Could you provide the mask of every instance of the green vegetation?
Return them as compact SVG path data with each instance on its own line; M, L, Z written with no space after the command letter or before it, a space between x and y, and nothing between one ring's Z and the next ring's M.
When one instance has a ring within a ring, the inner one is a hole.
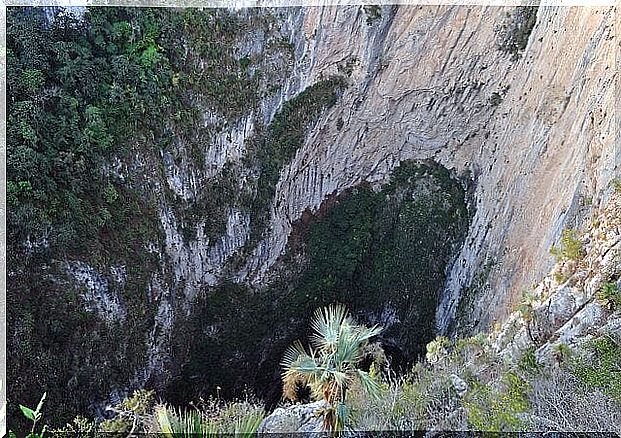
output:
M286 398L296 400L298 387L310 387L315 398L324 400L329 405L320 413L324 418L324 429L328 431L342 432L349 421L349 409L347 405L347 391L355 381L370 395L376 396L379 390L377 382L366 372L358 368L358 364L364 359L366 346L371 338L376 336L383 330L376 326L369 328L356 324L343 305L333 305L316 311L312 324L314 332L311 338L312 345L308 353L298 340L286 351L281 364L284 369L283 378L283 393Z
M280 171L295 155L298 150L303 144L308 131L317 120L324 110L335 104L339 93L343 90L346 84L341 77L334 77L317 82L291 100L285 103L268 127L266 133L253 139L249 148L249 152L245 159L248 165L258 168L259 178L255 181L256 186L247 199L241 201L242 205L248 209L252 215L253 226L251 239L247 246L253 246L262 235L269 219L269 204L273 199L276 184L280 177Z
M432 342L428 343L426 349L427 349L426 358L428 362L433 363L438 362L442 358L448 354L448 350L447 350L450 345L449 339L443 336L437 336Z
M460 340L454 344L441 337L429 344L430 354L439 347L449 352L432 363L420 362L400 377L388 368L381 368L381 361L376 357L368 372L363 371L362 361L373 352L369 340L380 333L379 327L368 328L356 324L342 305L316 310L312 323L311 348L307 350L298 341L288 348L282 361L285 398L296 399L301 388L309 385L315 398L326 400L326 407L316 414L324 417L325 428L337 435L345 428L358 431L401 430L475 430L493 434L528 430L618 431L619 425L614 422L621 413L621 345L610 333L593 340L575 357L558 367L551 368L535 363L534 348L526 350L518 361L480 353L488 348L482 335ZM266 413L253 398L226 402L212 398L183 409L156 402L154 392L141 390L110 409L116 416L99 424L79 416L65 427L51 432L57 437L109 432L126 435L152 433L164 436L187 436L194 433L209 437L232 433L248 436L255 434ZM38 432L44 396L36 409L21 407L23 413L33 424L30 438L40 438L47 427Z
M617 309L621 308L621 292L615 282L605 282L602 286L598 292L597 297L598 299L607 304L613 309Z
M542 371L542 366L537 360L535 354L535 347L528 347L522 355L517 364L519 370L524 373L532 374L536 374Z
M480 337L458 340L452 348L443 340L429 346L432 350L440 344L450 352L432 363L419 363L404 376L397 377L390 373L381 375L379 397L372 399L356 393L351 394L354 430L473 430L491 433L515 432L528 430L549 431L619 431L616 419L621 413L621 402L618 397L621 350L617 340L607 335L596 340L576 359L571 357L566 346L560 348L565 359L561 367L548 367L536 362L533 348L526 350L517 363L510 359L502 360L498 356L482 354ZM459 393L452 388L454 376L460 376L466 383ZM605 418L603 422L594 419Z
M506 52L512 55L512 59L516 60L520 58L528 43L531 34L536 22L538 6L519 6L511 13L507 13L506 21L499 27L497 41L498 47L501 51Z
M142 429L148 428L149 416L155 405L155 391L139 390L134 392L131 396L125 399L111 409L115 416L113 419L103 421L100 425L100 429L104 432L108 433L137 432Z
M494 389L487 385L481 384L474 385L473 390L468 395L464 404L468 413L468 420L474 430L501 432L520 430L523 426L518 414L525 412L528 407L527 394L528 384L516 374L511 372L505 372L499 389Z
M621 178L613 178L611 182L613 188L617 193L621 193Z
M375 22L381 19L382 15L381 14L381 6L377 5L366 5L362 7L366 16L366 21L367 25L371 25Z
M527 289L522 291L522 295L521 300L517 308L520 313L522 317L525 321L532 321L534 314L534 306L537 302L536 296L530 291Z
M37 405L38 406L34 409L24 406L20 404L19 407L22 413L26 419L32 423L30 431L26 436L26 438L42 438L47 430L47 426L45 425L37 432L37 423L39 423L42 417L42 410L44 402L46 398L46 393L44 393ZM10 431L9 436L13 437L15 436L14 432Z
M550 253L556 257L558 262L561 262L566 260L573 261L579 261L584 257L585 253L582 242L581 243L579 232L574 229L563 229L560 241L560 247L554 246L550 249Z
M452 326L459 324L463 325L459 328L461 334L471 333L472 328L471 313L474 311L478 296L489 289L489 276L496 263L494 259L488 259L474 276L469 286L463 289L460 294L456 312L456 316L451 323ZM470 321L471 326L467 327L463 326L465 321Z
M571 357L572 357L572 351L570 347L566 344L564 343L559 343L559 344L555 346L555 356L558 362L563 362L567 359Z
M387 313L398 322L385 330L379 337L398 347L386 352L396 363L405 366L425 354L425 345L433 339L437 295L444 280L446 263L461 240L468 220L463 189L447 170L431 163L406 162L394 171L390 182L377 193L364 184L328 201L329 208L322 207L320 214L295 224L288 248L270 276L271 283L256 291L243 284L225 283L205 291L194 304L197 310L183 328L176 329L174 359L184 365L178 378L171 383L165 399L178 404L197 397L197 387L207 396L215 393L218 385L224 397L239 396L244 386L252 387L258 396L276 404L281 394L274 371L278 366L278 359L294 340L302 338L315 310L338 301L348 307L361 323L372 325L371 318L377 321ZM236 376L231 376L230 369L236 369Z
M147 289L152 275L162 269L158 253L164 242L158 211L164 197L173 207L187 238L203 219L207 236L222 232L226 201L235 188L226 177L209 182L199 199L184 204L168 189L161 157L171 156L176 164L191 160L198 167L205 165L202 149L223 126L205 126L204 113L212 112L232 124L255 109L261 94L262 75L251 67L261 59L240 60L235 46L249 24L225 9L118 8L88 8L81 19L59 12L50 26L45 26L42 8L8 8L7 13L7 247L9 269L7 305L14 309L7 318L12 331L6 342L13 354L9 359L10 398L32 401L44 386L55 409L50 418L51 424L64 423L77 412L87 414L92 400L105 398L116 385L126 385L146 360L145 335L152 330L155 310ZM119 296L128 318L122 324L107 324L86 308L72 278L67 276L65 260L80 260L92 266ZM8 414L22 430L26 425L15 405L9 403ZM117 283L113 268L125 273ZM28 380L27 375L39 375L39 382ZM65 397L68 387L74 396Z
M498 106L502 102L503 98L501 94L497 92L493 92L491 95L489 100L491 105L494 106Z
M250 399L226 402L213 399L203 401L189 409L182 409L156 402L154 391L139 390L123 401L110 408L115 417L96 424L94 421L78 416L64 427L52 431L53 436L67 437L106 434L129 436L148 434L155 434L159 436L191 436L214 437L232 434L247 436L254 434L265 416L265 411L257 402Z
M243 436L251 436L255 434L265 415L262 409L247 403L234 403L213 409L204 414L199 410L185 411L168 407L164 405L158 405L155 409L155 416L156 430L158 434L167 437L185 436L218 437L224 434L231 434Z
M621 343L610 335L605 335L591 341L587 346L585 352L578 357L574 358L570 366L570 370L589 388L598 388L621 403Z

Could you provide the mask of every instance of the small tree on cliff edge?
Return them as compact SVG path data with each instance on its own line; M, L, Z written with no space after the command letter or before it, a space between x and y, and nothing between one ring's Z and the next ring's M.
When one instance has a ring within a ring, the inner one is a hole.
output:
M308 352L298 340L287 350L281 363L284 369L283 378L284 387L283 391L285 398L294 400L297 388L301 385L310 387L315 399L324 399L330 406L320 412L324 419L324 429L336 432L343 431L347 417L346 396L348 387L357 380L361 387L373 397L379 393L379 385L368 373L357 368L358 363L365 357L365 348L370 338L379 334L383 328L376 326L369 328L356 324L343 305L333 305L316 311L311 325L314 331L311 337L311 345Z

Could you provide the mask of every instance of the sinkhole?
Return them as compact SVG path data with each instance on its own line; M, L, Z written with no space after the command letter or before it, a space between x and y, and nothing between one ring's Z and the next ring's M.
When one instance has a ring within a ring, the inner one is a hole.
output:
M173 404L182 404L200 397L215 396L226 399L243 397L249 392L264 401L269 409L281 400L280 362L285 349L298 338L306 345L311 332L310 321L316 309L334 303L343 303L360 324L378 324L385 329L375 340L383 350L391 368L400 373L408 369L425 353L425 345L435 337L435 315L449 263L462 246L470 218L464 182L436 162L405 161L392 172L390 181L378 190L367 184L362 184L327 199L317 213L306 212L295 225L286 250L272 270L268 284L255 288L226 281L204 292L191 317L178 332L173 353L179 366L165 393L165 398ZM371 366L368 359L361 367Z

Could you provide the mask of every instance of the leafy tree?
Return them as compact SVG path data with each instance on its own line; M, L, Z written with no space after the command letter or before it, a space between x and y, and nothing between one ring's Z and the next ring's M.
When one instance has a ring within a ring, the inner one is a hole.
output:
M324 429L336 432L343 431L348 415L348 410L345 403L348 388L357 380L362 388L372 396L379 393L379 385L369 374L357 367L365 355L365 347L370 339L380 333L382 329L377 326L369 328L356 324L343 305L332 305L316 311L312 324L314 332L311 338L311 346L308 351L298 340L287 350L281 363L284 369L283 378L284 387L283 391L286 398L295 398L295 392L300 384L310 387L315 398L322 398L330 405L320 413L324 416Z

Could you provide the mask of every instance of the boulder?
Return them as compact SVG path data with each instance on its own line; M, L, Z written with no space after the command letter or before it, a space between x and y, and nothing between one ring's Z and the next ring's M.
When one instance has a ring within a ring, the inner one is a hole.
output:
M268 433L272 434L307 433L317 436L317 433L324 432L323 427L323 417L318 415L318 412L330 405L323 400L308 404L301 404L278 408L263 420L258 429L258 434Z
M450 377L451 382L453 387L457 393L460 397L466 394L466 393L468 389L468 385L465 381L455 374L451 374Z

